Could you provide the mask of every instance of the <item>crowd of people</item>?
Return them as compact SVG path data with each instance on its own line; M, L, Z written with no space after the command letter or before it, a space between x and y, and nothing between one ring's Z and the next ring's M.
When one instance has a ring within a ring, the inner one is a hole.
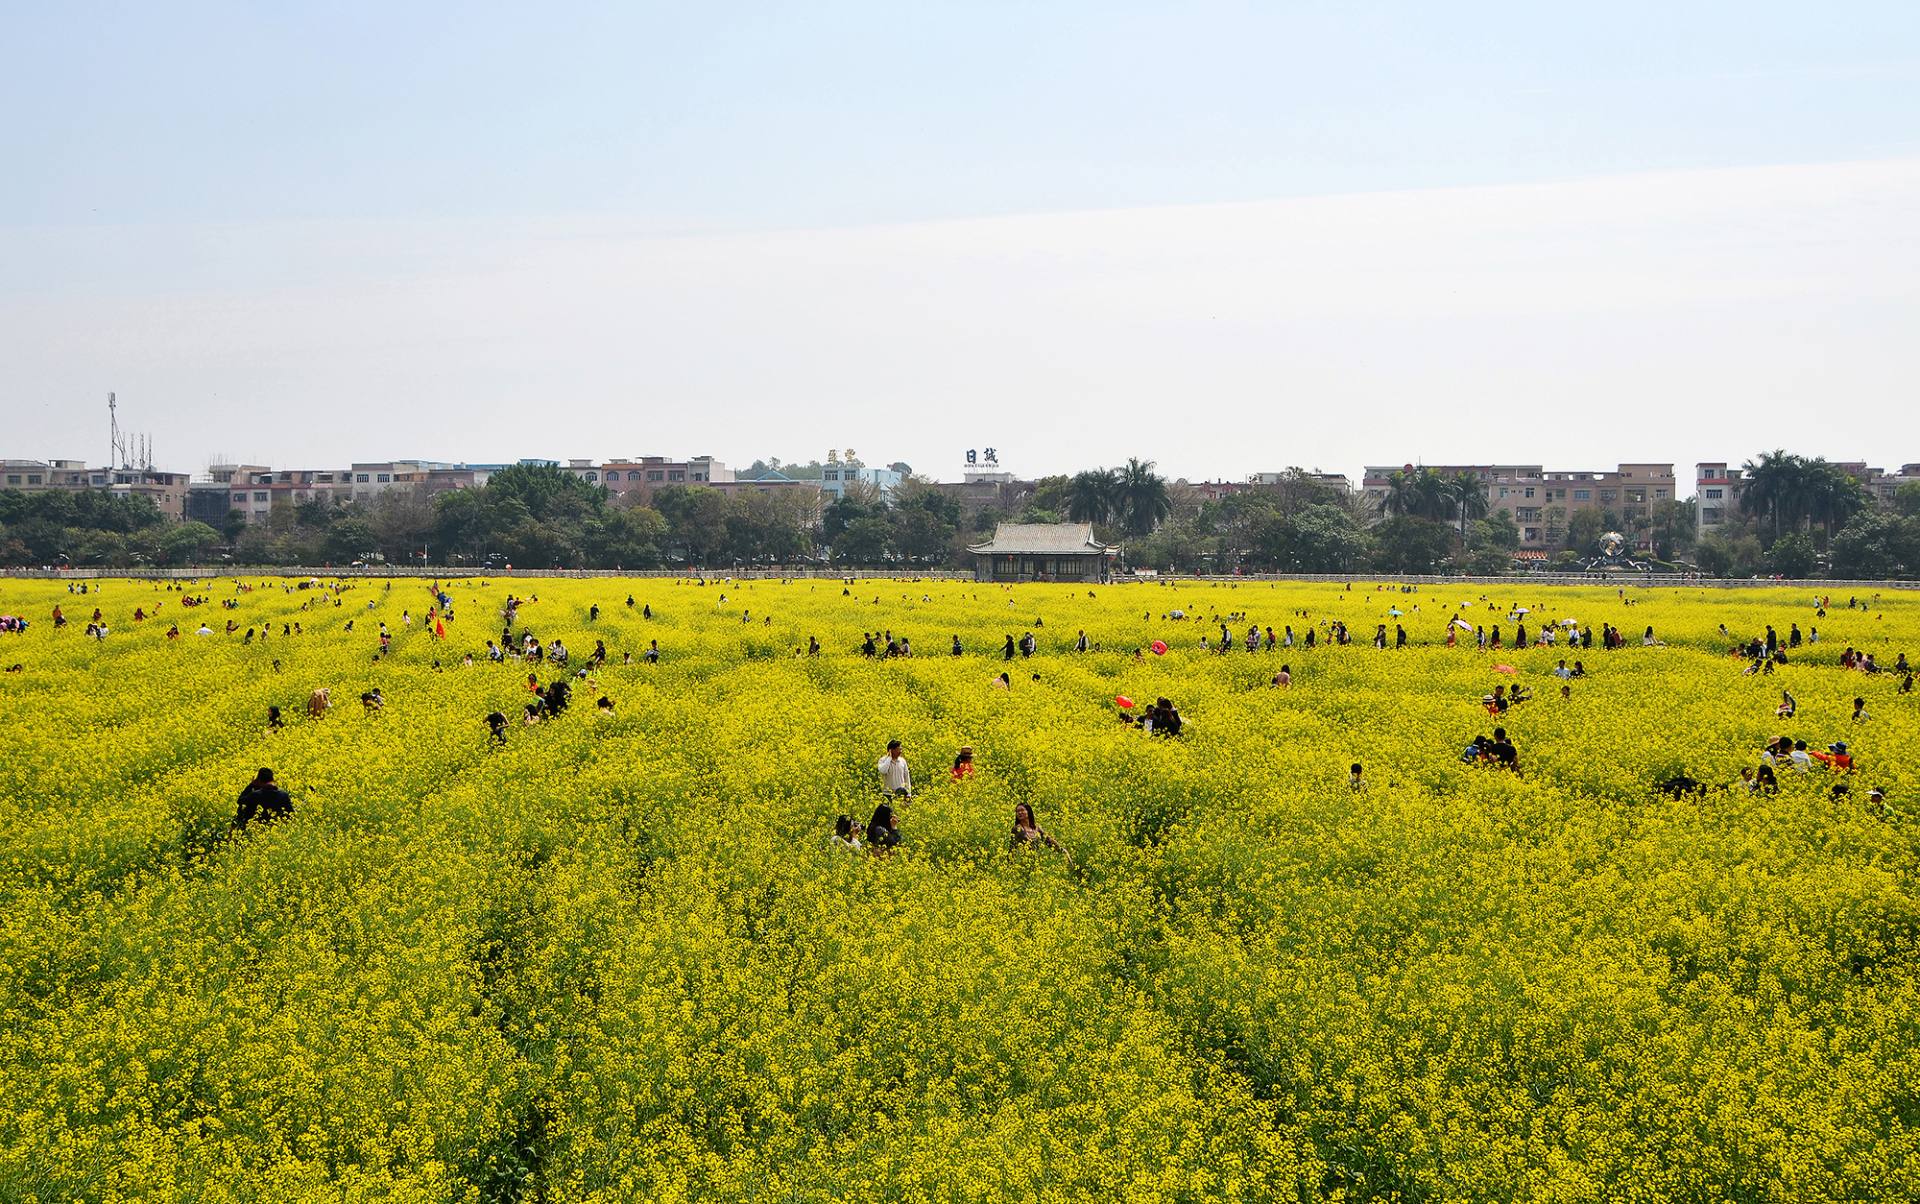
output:
M591 651L577 655L560 634L545 639L520 619L540 599L506 595L499 638L485 640L487 662L528 666L527 698L517 716L496 708L483 716L488 744L505 745L512 727L552 722L567 715L576 685L585 684L614 657L604 638L593 638ZM1469 622L1469 603L1447 611L1443 641L1450 648L1467 632L1482 651L1515 648L1620 649L1634 641L1612 622L1589 626L1569 618L1550 620L1534 607L1500 606L1481 596L1490 623ZM1199 648L1218 656L1352 644L1346 621L1301 610L1281 624L1254 623L1243 609L1210 616L1218 636L1199 635ZM1770 742L1733 787L1759 792L1778 791L1783 775L1831 775L1835 794L1847 793L1858 766L1845 740L1780 737ZM864 825L842 815L833 839L882 854L900 846L900 820L913 794L912 774L897 741L875 765L887 797ZM1728 655L1740 659L1749 675L1777 673L1822 644L1817 624L1771 623L1744 638L1719 625ZM1032 660L1050 650L1097 652L1102 647L1079 628L1070 641L1041 647L1044 617L1035 616L1024 632L978 651L1003 661ZM1897 694L1911 694L1913 669L1903 651L1888 665L1872 651L1848 646L1837 657L1840 668L1874 679L1894 678ZM1163 695L1150 706L1121 709L1120 721L1149 735L1177 739L1192 728L1172 701ZM1519 753L1506 725L1470 739L1459 761L1520 773ZM447 640L456 600L437 581L420 617L404 606L397 622L400 633L419 628L437 642ZM245 792L236 826L284 816L292 807L267 770ZM1407 625L1422 607L1411 600L1374 623L1370 643L1375 650L1404 650L1416 642ZM862 634L856 655L876 660L911 659L915 651L908 635L883 628ZM1489 717L1504 719L1534 699L1524 683L1500 683L1478 700ZM196 636L237 635L242 645L275 638L272 622L246 627L232 615L217 629L209 619L198 622ZM1019 804L1011 842L1014 847L1060 847L1033 819L1031 804ZM299 610L343 606L351 584L311 581L282 588L317 591ZM1589 671L1583 659L1566 656L1551 671L1565 699ZM398 633L383 620L376 625L374 663L392 655ZM307 694L306 716L318 719L331 709L331 688L319 687ZM950 780L967 781L975 772L974 749L965 747L954 758ZM1781 689L1775 718L1799 721L1803 709L1791 689ZM378 713L390 704L380 684L359 692L363 712ZM169 582L182 610L212 605L214 600ZM102 609L93 606L86 635L103 642L112 630ZM1869 723L1868 692L1854 696L1849 724ZM166 600L136 606L133 624L158 619ZM1268 678L1274 688L1291 688L1295 676L1289 661ZM243 586L217 604L235 613L254 586ZM819 639L811 634L793 655L817 658L824 653ZM616 715L615 701L601 693L591 713L603 719ZM0 634L26 631L24 616L0 616ZM1638 624L1641 647L1663 647L1652 625ZM283 729L287 716L278 702L268 708L267 728ZM656 637L638 655L643 663L658 664L663 654ZM651 622L654 611L629 593L624 607ZM1199 618L1175 606L1159 616L1172 625ZM279 639L305 635L301 621L280 622ZM945 650L955 658L969 654L961 635L952 634ZM1367 785L1357 764L1348 783L1357 793ZM588 625L599 624L604 610L597 601L587 611ZM77 597L101 588L77 581L67 588ZM1012 688L1011 671L1002 671L991 682L1000 689ZM1825 619L1831 598L1815 598L1816 617ZM64 609L53 608L56 629L69 623ZM1165 641L1154 640L1151 651L1160 656L1170 651ZM1875 788L1869 798L1884 810L1884 793ZM1849 598L1849 609L1869 609L1869 602ZM172 622L165 636L178 640L181 624ZM1684 773L1659 785L1693 782ZM457 660L464 667L476 663L471 651ZM636 655L623 651L618 663L632 665ZM1133 649L1134 660L1144 659L1146 648Z

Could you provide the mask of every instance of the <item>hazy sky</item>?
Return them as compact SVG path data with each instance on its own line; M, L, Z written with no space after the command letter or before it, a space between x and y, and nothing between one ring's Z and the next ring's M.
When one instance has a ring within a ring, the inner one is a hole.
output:
M1363 463L1517 460L1578 469L1633 459L1745 458L1771 446L1895 465L1920 453L1920 4L1669 3L1556 7L1533 4L639 5L16 5L0 63L0 455L104 459L106 391L170 466L199 470L217 453L291 467L400 456L482 460L652 454L807 459L835 446L953 478L966 447L997 446L1007 467L1033 474L1151 455L1173 476L1230 478L1292 464L1356 473Z

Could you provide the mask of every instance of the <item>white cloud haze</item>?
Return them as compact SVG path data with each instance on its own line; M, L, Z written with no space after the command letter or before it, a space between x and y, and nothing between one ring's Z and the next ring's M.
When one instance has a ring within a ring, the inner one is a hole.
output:
M681 233L601 218L416 223L338 222L0 229L0 387L7 456L104 458L104 393L117 389L129 425L153 432L163 465L199 469L215 451L293 467L405 456L463 459L711 453L739 465L769 454L804 460L836 446L952 479L964 448L996 445L1009 467L1034 475L1151 455L1173 476L1231 478L1293 464L1356 473L1363 462L1513 460L1579 468L1637 459L1742 458L1776 445L1841 459L1920 460L1915 381L1920 307L1920 160L1642 174L1557 183L775 232Z

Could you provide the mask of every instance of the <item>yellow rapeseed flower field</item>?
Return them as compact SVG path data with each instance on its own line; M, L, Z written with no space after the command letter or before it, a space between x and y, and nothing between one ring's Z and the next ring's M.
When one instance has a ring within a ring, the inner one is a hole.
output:
M1221 583L1014 586L922 581L450 580L450 621L427 582L258 580L165 586L117 579L82 597L58 582L0 581L0 611L30 623L1 637L0 776L0 1199L630 1201L1909 1200L1920 1198L1920 703L1891 666L1920 652L1920 594L1819 601L1807 591ZM832 847L836 816L866 820L883 797L876 761L899 738L915 780L888 857ZM1777 735L1848 747L1852 773L1780 762L1775 792L1739 784ZM234 829L237 793L266 765L293 797L292 817ZM1123 723L1116 697L1176 704L1184 726L1172 740ZM1729 652L1768 627L1809 635L1770 673ZM1469 739L1505 728L1521 772L1461 760ZM565 712L528 725L529 677L573 683ZM1017 803L1061 846L1009 847ZM567 668L518 656L525 634L570 648ZM911 640L912 657L862 656L868 633ZM1481 696L1517 683L1533 697L1496 717ZM1514 624L1556 631L1556 645L1513 648ZM488 659L514 594L513 656ZM1872 654L1881 672L1840 667L1845 648ZM1499 624L1505 648L1480 651L1473 630ZM1705 793L1654 789L1685 775ZM1569 649L1567 619L1595 639Z

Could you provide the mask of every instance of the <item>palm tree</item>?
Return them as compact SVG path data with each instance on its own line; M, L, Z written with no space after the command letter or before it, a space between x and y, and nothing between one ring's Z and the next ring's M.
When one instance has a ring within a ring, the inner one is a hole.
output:
M1098 468L1080 471L1068 483L1067 502L1068 515L1076 522L1106 523L1113 520L1119 510L1120 476L1114 469Z
M1418 502L1415 486L1416 475L1409 472L1396 470L1387 477L1387 490L1382 500L1382 507L1389 515L1402 516L1412 514Z
M1459 504L1455 481L1429 468L1423 467L1412 471L1397 471L1390 475L1384 505L1388 512L1395 515L1445 520L1453 517Z
M1806 464L1807 474L1806 507L1808 520L1817 519L1823 523L1829 542L1837 524L1841 525L1869 504L1865 489L1853 475L1821 458Z
M1157 524L1172 513L1172 503L1166 481L1153 471L1154 462L1131 458L1119 472L1119 517L1123 519L1129 534L1140 536L1151 534Z
M1454 475L1449 483L1458 510L1460 535L1462 539L1466 538L1468 523L1486 517L1489 511L1489 503L1486 487L1476 475L1470 472L1459 472Z
M1742 466L1746 478L1739 501L1740 508L1748 514L1768 517L1775 539L1781 534L1782 517L1792 517L1804 502L1808 472L1806 461L1781 449L1761 454L1758 462L1748 461Z

